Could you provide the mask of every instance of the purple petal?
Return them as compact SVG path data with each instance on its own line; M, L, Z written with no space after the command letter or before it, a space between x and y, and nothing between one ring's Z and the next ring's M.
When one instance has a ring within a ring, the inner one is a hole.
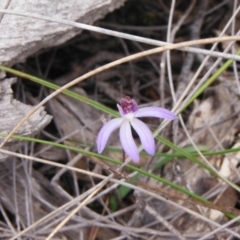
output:
M111 133L119 127L120 127L121 124L123 120L122 118L116 118L111 120L104 125L103 126L100 131L97 138L97 145L98 153L101 153L104 149Z
M121 116L124 116L124 113L122 107L118 104L117 103L118 110Z
M144 149L145 149L145 151L151 155L154 155L155 151L155 144L154 139L152 133L146 124L136 118L134 118L131 122L131 124L139 136Z
M171 120L177 119L177 116L170 111L164 108L156 107L144 107L139 109L134 113L135 117L153 117L162 118L166 119Z
M138 149L136 145L132 136L132 134L130 124L128 120L126 119L125 119L122 124L120 128L120 139L123 149L128 156L135 162L139 162L139 154Z

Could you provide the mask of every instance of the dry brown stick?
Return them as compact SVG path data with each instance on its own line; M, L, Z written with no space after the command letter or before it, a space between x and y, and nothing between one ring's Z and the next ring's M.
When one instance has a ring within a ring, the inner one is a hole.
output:
M118 179L124 179L129 182L139 187L141 187L155 193L160 194L167 198L175 199L184 201L186 203L190 203L194 205L198 204L197 205L208 208L218 210L225 213L231 213L237 216L240 215L240 210L236 209L236 208L224 206L210 202L203 202L199 200L193 198L180 193L174 192L161 188L155 187L157 186L152 186L139 180L129 177L122 173L113 169L107 165L107 164L92 156L88 156L91 160L98 164L103 168L114 174Z
M159 53L168 50L172 50L182 48L189 46L191 46L203 44L208 44L217 42L234 41L238 41L240 40L240 36L227 36L223 37L211 38L189 41L175 44L171 44L161 47L156 48L135 54L126 57L115 61L98 68L80 77L75 79L69 83L63 86L57 90L52 93L32 109L14 128L8 135L1 144L0 147L1 149L11 137L22 125L31 115L51 99L56 96L63 91L88 78L96 74L113 67L123 63L153 54Z
M158 194L161 194L166 197L180 200L184 201L186 203L196 204L200 206L208 208L213 209L226 213L231 213L237 216L240 215L240 210L231 207L223 206L218 204L214 204L210 202L203 202L199 200L189 197L185 195L173 192L172 192L168 190L147 184L135 179L125 176L124 175L124 179L128 180L127 181L132 183L138 186L142 187L151 191Z

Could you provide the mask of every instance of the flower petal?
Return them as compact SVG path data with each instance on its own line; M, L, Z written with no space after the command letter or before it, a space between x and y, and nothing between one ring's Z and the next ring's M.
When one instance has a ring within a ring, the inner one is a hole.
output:
M134 118L131 122L131 124L139 136L144 149L145 149L145 151L151 155L154 155L155 151L155 144L154 139L152 133L146 124L139 120L140 119Z
M177 116L170 111L164 108L156 107L144 107L139 109L134 113L135 117L153 117L162 118L166 119L171 120L177 119Z
M124 116L124 112L122 108L119 104L117 104L118 110L121 116Z
M126 119L125 119L122 124L120 128L120 139L123 149L128 156L135 162L139 162L139 154L138 149L135 143L133 138L129 121Z
M104 125L103 126L100 131L97 138L97 145L98 153L101 153L104 149L111 133L119 127L120 127L121 124L123 120L122 118L116 118L111 120Z

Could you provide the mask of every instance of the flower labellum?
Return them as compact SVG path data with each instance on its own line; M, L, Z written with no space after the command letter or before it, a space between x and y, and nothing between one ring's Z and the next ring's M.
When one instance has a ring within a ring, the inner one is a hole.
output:
M131 125L139 136L143 147L145 151L151 155L154 155L155 151L155 144L154 139L152 133L148 127L148 126L137 118L142 117L154 117L166 119L173 120L178 117L170 111L164 108L156 107L144 107L139 109L137 104L135 100L127 96L122 98L120 102L120 106L118 103L117 106L121 117L113 119L104 124L99 133L97 139L97 144L98 154L102 153L112 132L118 128L120 128L120 141L125 152L134 162L139 162L139 154L138 149L134 141L131 130Z

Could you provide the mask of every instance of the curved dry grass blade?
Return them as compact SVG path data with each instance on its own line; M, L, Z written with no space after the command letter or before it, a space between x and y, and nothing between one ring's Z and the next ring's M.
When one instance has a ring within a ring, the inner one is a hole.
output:
M96 74L113 67L135 59L139 58L153 54L159 53L168 50L172 50L182 48L187 46L191 46L204 44L208 44L217 42L234 41L240 40L240 36L231 36L227 37L222 37L212 38L183 42L175 44L170 44L166 46L156 48L139 53L131 55L121 59L115 61L98 68L74 80L60 88L51 94L42 101L31 110L17 125L9 134L0 145L1 149L5 144L11 137L33 113L46 103L51 99L56 96L64 90L65 90L86 79ZM128 161L129 159L125 160Z

